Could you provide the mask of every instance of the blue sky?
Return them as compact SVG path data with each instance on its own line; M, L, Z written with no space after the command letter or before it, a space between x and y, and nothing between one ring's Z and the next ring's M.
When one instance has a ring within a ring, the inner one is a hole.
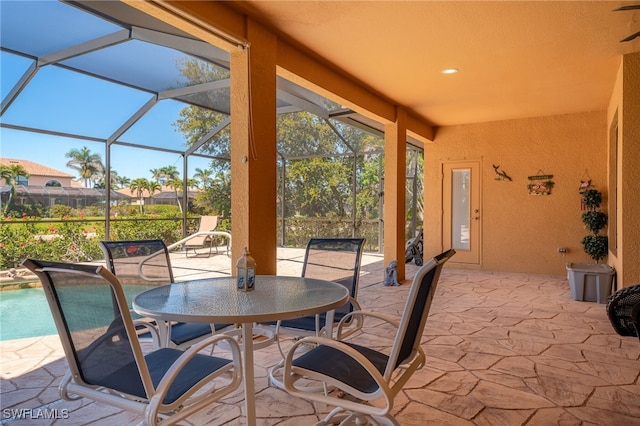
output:
M106 139L111 135L132 115L151 98L150 94L74 73L54 67L45 67L36 75L2 117L4 123ZM0 157L26 159L72 174L73 170L66 167L68 159L64 155L72 149L86 146L105 160L105 144L99 142L0 128ZM124 141L144 145L152 145L176 149L184 149L184 136L175 129L173 124L179 117L179 112L186 105L170 100L164 100L159 103L119 139ZM182 171L182 157L178 154L147 150L141 150L114 145L111 152L112 167L120 175L132 178L143 177L150 178L149 169L173 165ZM3 99L28 66L29 62L21 58L3 52L0 57L2 94ZM205 160L193 157L189 161L190 169L208 167Z
M152 98L153 94L73 72L61 67L48 65L41 67L15 101L0 118L3 123L107 140L130 117ZM69 44L74 45L121 29L60 2L16 2L0 1L0 27L3 47L26 52L38 56L62 50ZM181 76L175 64L185 55L173 50L136 41L125 43L65 60L66 65L77 65L88 70L100 67L115 78L124 74L136 84L152 88L166 87L167 81L179 85ZM72 149L85 146L105 160L105 144L99 142L0 128L0 157L26 159L72 174L75 170L65 167L68 160L64 155ZM185 104L167 99L159 102L140 120L118 139L130 143L181 150L185 147L184 136L173 126ZM114 145L111 151L112 169L129 178L151 177L150 169L173 165L182 170L182 158L179 154L137 149ZM33 60L3 51L0 55L0 94L3 100L32 63ZM190 157L189 164L190 174L197 168L206 168L209 161L196 157ZM124 62L113 60L123 57L128 59Z
M73 139L61 138L41 134L17 131L2 128L0 132L0 156L4 158L12 158L32 161L70 174L75 176L76 172L65 165L69 159L64 155L74 148L88 147L92 152L98 154L104 159L104 144ZM150 169L173 165L180 171L182 170L182 159L180 155L148 150L142 150L119 146L114 146L112 150L112 169L117 171L119 175L128 177L132 179L139 177L151 178ZM207 167L207 163L201 164L202 160L190 159L190 169Z

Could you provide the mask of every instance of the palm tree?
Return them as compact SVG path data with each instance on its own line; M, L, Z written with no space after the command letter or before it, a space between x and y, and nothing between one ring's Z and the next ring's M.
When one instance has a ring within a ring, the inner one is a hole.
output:
M180 202L179 192L183 187L183 180L176 176L167 182L167 186L171 187L174 190L178 207L179 207L181 213L183 212L183 208ZM195 179L187 179L187 187L192 188L197 187L197 183Z
M9 166L5 165L0 165L0 179L4 180L6 184L11 186L10 194L7 202L5 207L3 211L3 215L6 215L8 208L10 205L15 194L15 186L18 177L29 177L29 174L23 166L19 164L14 164Z
M153 179L160 182L162 184L164 184L164 180L165 180L163 176L162 171L160 168L153 168L155 169L150 169L150 173L151 173Z
M149 193L149 196L152 197L155 192L158 192L162 190L162 188L161 184L157 181L153 180L155 181L149 181L147 189Z
M175 166L167 166L163 167L154 169L150 169L153 179L157 180L161 185L168 185L169 181L179 176L179 172Z
M127 177L118 175L115 182L118 188L123 188L128 187L131 181L131 179Z
M175 195L177 204L179 208L180 213L182 214L183 210L179 197L179 192L182 188L183 184L182 180L178 177L174 177L166 182L166 185L170 187L174 190Z
M136 178L129 183L129 188L132 194L135 192L138 199L139 199L140 213L144 212L143 206L144 204L144 191L149 189L149 181L145 178Z
M165 166L158 169L152 169L151 171L152 173L156 172L159 176L159 179L158 179L163 186L167 186L173 188L176 196L176 201L180 211L182 213L183 210L178 198L178 191L182 186L182 181L179 177L179 172L175 166Z
M161 168L161 170L164 176L166 176L171 179L179 175L179 173L176 167L177 166L166 166Z
M204 169L196 168L195 170L196 172L193 177L199 183L198 187L202 190L206 190L210 183L212 179L211 175L213 174L213 170L209 169Z
M94 184L94 188L102 189L106 189L106 170L102 169L104 170L98 172L97 175L98 176L96 181ZM118 178L119 180L118 172L112 169L111 168L110 177L110 182L113 189L119 189Z
M101 158L98 154L91 153L91 152L86 146L80 149L75 148L66 153L65 157L70 158L66 165L66 166L79 172L79 179L84 180L85 187L90 188L92 181L94 181L98 174L104 170Z

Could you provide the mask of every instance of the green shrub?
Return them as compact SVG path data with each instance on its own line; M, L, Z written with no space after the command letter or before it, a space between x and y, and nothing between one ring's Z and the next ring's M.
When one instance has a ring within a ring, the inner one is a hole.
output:
M23 220L35 220L34 216L16 220L8 216L0 222L0 269L6 269L19 266L23 259L32 258L55 261L59 260L71 262L81 262L101 259L103 256L97 242L104 237L104 231L97 227L89 231L84 223L66 222L56 225L51 225L45 235L37 231L40 224L30 223L24 223Z
M100 207L96 206L86 206L83 210L83 215L93 217L104 216L104 209Z
M53 205L49 210L50 217L55 218L62 218L66 217L75 216L76 215L73 208L70 207L65 205Z
M316 218L298 217L293 218L287 218L285 221L285 237L284 246L289 247L305 247L309 239L313 237L340 238L349 238L353 236L353 224L351 219L343 218L320 219ZM369 221L356 221L355 237L363 237L367 239L365 250L377 250L379 245L378 238L378 220L373 220ZM282 241L282 227L277 226L278 242Z
M18 217L22 217L26 216L33 217L44 217L48 216L48 209L41 204L18 204L12 203L9 208L7 212L7 216Z
M582 221L587 229L591 232L591 235L585 236L581 242L585 251L596 263L607 256L608 252L608 237L605 235L599 235L599 232L606 227L608 220L606 213L599 210L603 199L602 193L595 189L590 189L582 192L583 203L588 210L582 214Z
M179 217L181 214L178 205L154 204L156 205L145 205L145 214L154 214L158 215Z
M586 227L590 232L597 233L606 226L608 221L607 216L604 212L598 211L588 211L582 214L582 220Z
M608 252L608 237L603 235L586 235L581 242L583 246L584 250L591 258L597 262L607 256Z
M117 206L112 208L110 212L112 217L116 217L131 216L139 214L139 208L138 206L130 205L124 205L122 206Z
M598 208L602 202L602 194L599 190L593 189L588 189L582 193L582 195L585 207L589 210L593 210Z
M174 217L164 218L155 218L152 220L146 215L127 216L127 220L112 221L110 225L110 240L126 240L149 239L160 238L168 245L173 243L182 239L182 220Z

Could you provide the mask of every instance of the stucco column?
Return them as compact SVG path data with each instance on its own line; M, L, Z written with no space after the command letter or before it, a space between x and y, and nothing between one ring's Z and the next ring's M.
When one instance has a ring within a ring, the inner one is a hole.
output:
M246 26L246 36L251 44L249 48L234 50L231 54L231 177L232 245L232 266L241 254L243 247L248 247L257 264L257 274L275 274L277 254L276 243L276 60L276 37L258 24L248 19Z
M405 277L404 249L405 243L405 220L406 214L405 210L406 160L406 113L403 109L397 108L396 121L385 125L384 172L384 263L386 268L393 259L398 261L398 281L403 281Z

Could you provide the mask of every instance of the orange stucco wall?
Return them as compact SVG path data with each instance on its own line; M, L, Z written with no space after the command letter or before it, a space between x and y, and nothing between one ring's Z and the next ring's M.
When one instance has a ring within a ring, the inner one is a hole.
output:
M608 125L610 125L617 113L618 125L617 185L617 252L610 255L608 261L616 270L618 288L640 283L640 217L638 213L640 206L640 51L632 54L624 55L622 59L608 110Z
M623 170L619 177L618 222L620 250L607 261L620 267L625 263L624 280L640 279L640 216L636 213L640 205L640 169L637 165L640 154L640 127L638 123L640 112L640 52L624 56L609 109L603 111L444 127L437 130L407 114L405 132L425 142L425 250L428 255L442 250L442 166L445 161L478 160L482 163L481 183L481 252L480 265L458 264L459 267L474 267L489 270L564 275L566 262L592 262L583 252L580 242L586 232L582 225L578 184L588 174L596 187L605 193L604 207L608 193L608 131L612 110L621 107L622 139L620 165ZM275 65L270 54L263 51L281 75L315 90L385 124L393 123L397 106L311 55L276 36ZM234 43L221 42L216 35L219 31L260 44L251 31L251 21L222 2L162 2L162 6L153 2L123 1L216 45L234 51ZM267 249L260 263L271 268L275 264L274 229L257 224L249 212L242 209L242 222L249 225L249 232L233 242L256 244ZM530 196L527 191L528 177L539 173L554 174L555 185L551 196ZM513 182L495 181L492 164L497 164L513 178ZM271 115L267 121L259 122L255 132L272 135ZM260 192L260 184L247 178L250 194ZM272 239L255 241L251 233L267 235ZM262 78L260 67L254 69L256 80ZM567 255L557 253L558 247L567 247ZM234 211L234 223L239 212ZM456 266L455 257L450 264Z
M276 212L277 185L276 166L276 87L275 38L258 23L249 20L247 24L247 34L254 41L250 49L233 51L231 55L231 117L231 205L234 241L232 249L232 259L240 258L243 247L247 247L256 261L256 270L258 274L270 275L276 273L276 227L277 223Z
M580 242L586 233L581 221L581 200L578 190L581 180L588 174L594 185L607 196L607 112L596 112L522 119L438 128L434 144L425 144L425 249L427 254L442 251L442 180L441 171L443 162L463 160L479 160L481 164L481 265L456 264L452 258L452 266L481 268L485 270L560 275L566 274L566 262L592 262L582 250ZM551 174L555 184L550 196L534 196L528 194L528 175ZM512 178L513 182L496 180L493 167L495 163ZM567 247L567 254L558 254L558 247Z

